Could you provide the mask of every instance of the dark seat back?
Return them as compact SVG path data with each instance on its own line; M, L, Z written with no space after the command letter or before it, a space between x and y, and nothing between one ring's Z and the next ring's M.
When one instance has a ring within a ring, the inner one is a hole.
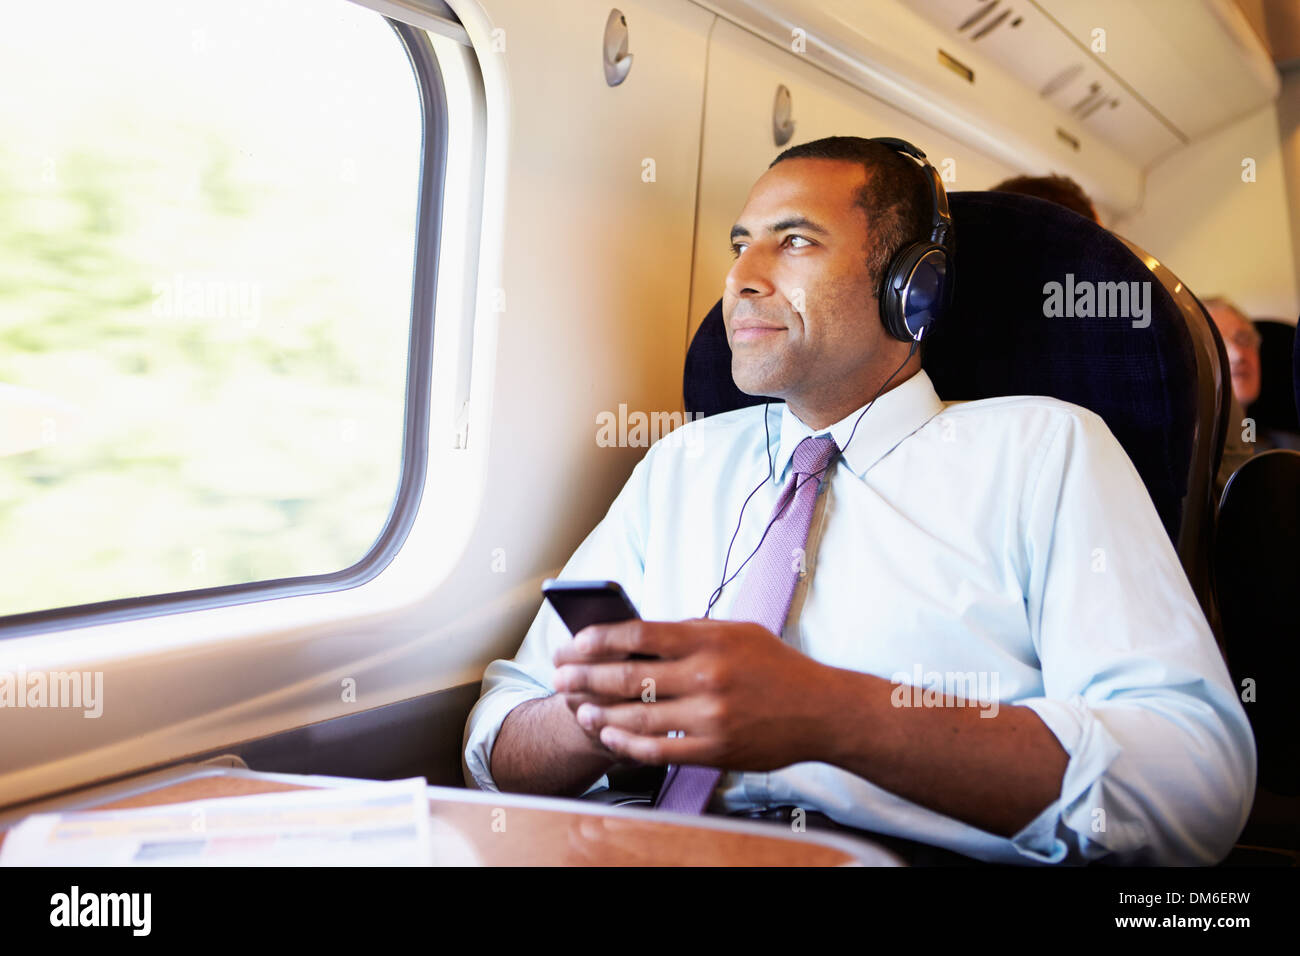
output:
M1294 359L1293 355L1296 342L1296 327L1280 320L1262 319L1254 322L1261 339L1259 350L1261 374L1260 394L1247 410L1247 414L1254 419L1259 429L1276 429L1300 434L1300 417L1298 417L1292 368Z
M1298 419L1300 419L1300 333L1294 337L1293 348L1293 354L1292 375L1294 392L1295 404Z
M1246 679L1254 682L1254 700L1244 704L1257 738L1259 786L1290 796L1300 795L1300 742L1295 733L1300 714L1291 682L1300 665L1300 616L1297 611L1297 594L1300 587L1300 451L1274 450L1254 455L1235 472L1224 489L1215 552L1215 571L1227 662L1239 690Z

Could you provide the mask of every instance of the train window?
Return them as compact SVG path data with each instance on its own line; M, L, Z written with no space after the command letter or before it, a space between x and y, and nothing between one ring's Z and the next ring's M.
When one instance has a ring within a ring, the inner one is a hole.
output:
M393 527L409 482L423 483L424 461L412 462L411 420L422 395L407 392L428 363L419 289L430 154L443 146L425 130L431 100L412 32L345 0L227 0L219 4L165 0L10 5L0 37L0 568L0 623L8 632L44 613L66 624L82 612L179 607L197 594L222 604L263 587L323 578L332 587L374 555Z

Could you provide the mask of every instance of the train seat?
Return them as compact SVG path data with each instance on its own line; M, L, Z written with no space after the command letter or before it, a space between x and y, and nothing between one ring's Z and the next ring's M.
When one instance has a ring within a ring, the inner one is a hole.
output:
M1240 842L1300 850L1300 744L1295 735L1298 710L1290 680L1300 669L1300 636L1295 623L1295 591L1300 574L1300 452L1278 449L1260 453L1247 460L1231 477L1224 491L1216 536L1215 575L1228 664L1235 683L1241 689L1257 742L1258 783L1255 807Z

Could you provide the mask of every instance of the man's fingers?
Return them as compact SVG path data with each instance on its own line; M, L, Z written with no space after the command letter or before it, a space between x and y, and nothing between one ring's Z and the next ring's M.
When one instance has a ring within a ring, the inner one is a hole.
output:
M594 701L579 709L575 716L582 727L589 731L596 731L605 726L613 726L641 736L667 735L669 731L684 730L689 734L706 734L713 729L702 725L698 702L670 699L651 703L628 703L604 704Z
M624 702L625 699L586 693L561 693L570 712L575 713L583 703L590 703L600 707L610 706Z
M687 737L641 736L611 725L603 728L600 732L599 738L602 745L615 755L644 764L661 765L673 763L709 765L714 758L714 746L708 739Z
M570 641L560 647L553 656L553 663L556 667L566 663L587 663L622 660L628 657L627 652L601 644L597 645L587 640L588 633L598 626L594 625L582 631Z
M578 632L573 640L561 646L554 656L555 665L625 657L630 654L643 654L666 658L678 658L690 652L698 643L699 628L688 626L691 622L657 622L631 620L616 623L592 625Z
M654 700L659 698L679 696L691 690L692 685L681 663L668 661L623 660L614 662L565 664L557 668L553 681L556 691L566 693L581 693L626 699Z

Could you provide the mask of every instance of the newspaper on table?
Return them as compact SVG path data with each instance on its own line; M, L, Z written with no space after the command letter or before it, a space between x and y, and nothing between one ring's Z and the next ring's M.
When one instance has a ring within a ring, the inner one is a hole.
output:
M399 781L367 783L332 789L310 789L204 800L135 809L75 811L32 815L9 831L0 850L1 866L370 866L432 865L433 857L426 780L418 777Z

